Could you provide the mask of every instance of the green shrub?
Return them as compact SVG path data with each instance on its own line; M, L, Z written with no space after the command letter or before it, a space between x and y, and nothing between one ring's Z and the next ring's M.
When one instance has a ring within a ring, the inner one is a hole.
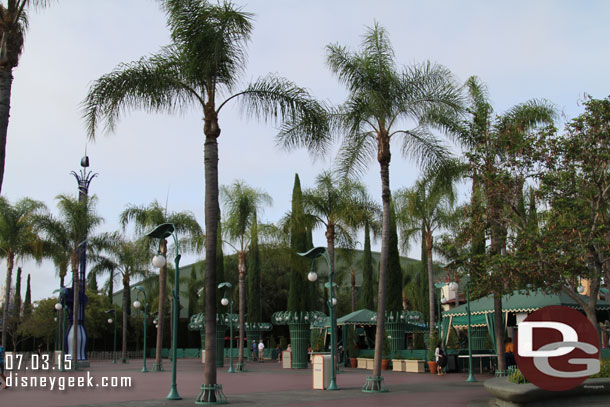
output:
M609 378L610 376L610 360L602 360L600 363L600 372L594 375L591 375L590 378Z
M436 333L434 333L434 334L430 336L429 342L428 353L428 361L435 361L436 359L435 352L439 341L438 340Z
M384 338L382 350L382 359L389 359L391 355L391 351L390 340L387 334L388 333L385 333Z
M511 383L520 384L525 384L530 382L523 375L519 369L515 369L508 377L508 379Z

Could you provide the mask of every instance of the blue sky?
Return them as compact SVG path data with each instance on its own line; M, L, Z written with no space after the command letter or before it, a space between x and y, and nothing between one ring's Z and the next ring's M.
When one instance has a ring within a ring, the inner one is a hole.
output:
M610 3L602 1L502 1L323 1L262 0L236 3L255 15L254 30L249 49L249 63L241 85L270 72L287 77L320 98L339 104L347 94L325 65L325 46L333 42L356 49L365 30L376 21L388 30L399 65L431 61L446 65L462 84L470 75L477 75L487 84L496 111L500 113L512 106L532 98L546 98L555 104L567 120L582 112L579 103L586 92L599 99L610 95L610 25ZM164 17L156 0L106 0L101 2L62 0L45 9L32 12L21 64L15 69L7 150L6 171L2 194L13 202L25 195L42 201L55 211L55 196L61 193L76 193L76 184L69 172L77 169L87 143L79 105L92 81L121 64L151 54L170 41ZM95 143L87 145L92 170L101 174L92 182L91 191L99 197L98 211L106 220L100 231L118 229L118 216L127 203L142 205L156 199L168 203L169 210L191 210L203 225L203 142L201 112L195 109L176 116L131 112L121 120L113 135L100 135ZM223 111L220 120L220 184L228 184L238 178L271 194L275 203L263 213L263 221L278 221L289 208L294 172L299 173L303 187L312 186L316 174L332 165L333 156L313 160L305 151L284 152L275 147L275 127L243 118L237 104ZM49 296L57 284L52 264L45 262L39 266L30 262L24 264L24 274L32 273L34 300ZM410 187L419 173L416 167L400 156L396 145L391 166L391 188ZM378 163L372 162L363 178L373 197L380 200ZM316 246L325 244L321 230L314 237ZM5 281L5 262L0 265L0 283ZM419 258L416 248L406 254ZM184 265L198 256L185 256Z

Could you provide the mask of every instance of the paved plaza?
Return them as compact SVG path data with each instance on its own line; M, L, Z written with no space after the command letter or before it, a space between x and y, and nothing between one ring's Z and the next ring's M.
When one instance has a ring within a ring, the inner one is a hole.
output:
M228 364L223 368L218 368L218 383L222 384L229 403L238 406L393 406L463 406L480 407L487 406L490 397L483 387L482 381L490 376L480 376L481 381L474 383L465 383L465 374L448 374L444 376L385 371L383 375L389 392L373 394L362 393L361 389L369 370L342 368L336 379L341 390L335 391L312 390L312 372L310 368L297 370L281 369L280 364L271 360L261 363L249 362L245 373L227 373ZM72 376L82 377L86 385L88 374L94 387L57 389L57 381L54 390L35 388L14 387L8 390L0 390L0 405L15 407L44 406L141 406L145 407L168 406L193 406L203 380L204 371L203 366L197 359L179 359L177 380L179 393L183 400L177 401L164 400L170 389L171 375L171 363L166 360L164 364L165 371L141 373L142 360L132 360L127 364L113 364L107 361L93 361L89 370L69 373L19 371L19 377L47 376L51 377ZM115 388L101 387L102 377L122 377L131 377L132 383L130 388Z

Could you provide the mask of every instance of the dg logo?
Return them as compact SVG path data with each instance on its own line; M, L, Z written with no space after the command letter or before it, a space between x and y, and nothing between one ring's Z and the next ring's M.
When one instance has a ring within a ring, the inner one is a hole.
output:
M600 351L599 339L596 329L584 315L575 309L563 306L547 306L532 313L525 320L519 324L515 343L516 347L515 358L518 366L523 374L530 382L543 389L554 391L561 391L570 389L579 385L591 375L600 371L599 355Z

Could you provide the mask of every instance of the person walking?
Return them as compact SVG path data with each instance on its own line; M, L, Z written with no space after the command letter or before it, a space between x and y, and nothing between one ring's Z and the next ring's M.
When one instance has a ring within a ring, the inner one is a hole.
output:
M260 341L258 345L258 358L259 362L263 362L263 358L264 350L265 346L263 342L263 339L260 339Z
M252 343L251 347L252 357L252 361L255 361L257 358L257 345L255 340L253 340Z

